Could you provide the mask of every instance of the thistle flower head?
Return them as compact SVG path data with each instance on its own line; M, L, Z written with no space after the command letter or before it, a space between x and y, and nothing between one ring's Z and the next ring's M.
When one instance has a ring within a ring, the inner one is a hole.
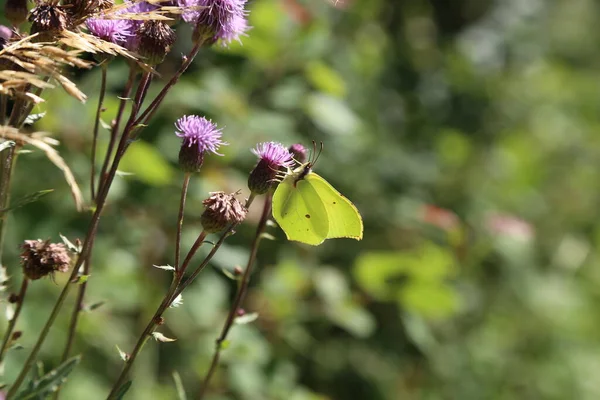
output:
M257 145L255 149L252 149L252 152L259 157L261 161L265 161L270 166L276 169L279 167L291 167L293 163L292 155L289 150L284 147L281 143L275 142L264 142Z
M175 124L177 130L175 134L183 139L179 155L179 165L187 172L197 172L201 168L205 152L210 152L219 155L218 150L221 145L228 145L221 140L222 132L217 128L216 124L206 118L193 115L189 115L181 117Z
M5 26L1 25L0 26L0 50L2 50L8 42L12 36L13 33L11 29Z
M195 25L194 35L193 40L200 41L214 42L220 40L222 43L227 44L234 40L238 40L248 29L245 6L247 0L177 0L179 6L190 9L182 14L183 20L187 22Z
M149 65L156 65L161 63L170 50L176 39L175 33L165 22L161 21L148 20L143 22L136 31L138 43L137 44L137 50Z
M39 41L51 41L54 39L53 34L64 30L68 25L68 18L64 11L59 6L51 4L40 3L38 6L31 10L29 17L29 21L31 22L31 33L41 33L43 37L39 37Z
M70 263L70 256L64 244L60 243L52 243L38 239L39 240L25 240L21 247L22 251L21 256L21 261L24 273L26 277L32 280L36 280L48 275L52 276L56 272L64 272L68 271Z
M86 20L86 24L91 34L107 41L120 45L124 44L128 37L132 36L132 26L128 20L111 19L91 18Z
M290 146L289 149L290 152L293 156L294 160L301 164L305 162L307 158L307 151L305 147L301 144L297 143Z
M138 34L138 31L144 21L140 20L133 20L131 19L126 21L129 24L131 35L127 37L123 46L132 51L136 51L140 43L140 38ZM153 4L149 3L145 1L140 1L142 2L137 2L128 7L123 9L122 13L133 14L138 14L147 13L155 10L159 8L159 7ZM131 0L126 0L126 3L131 3Z
M229 194L222 192L212 192L210 197L202 202L206 209L201 216L201 222L204 229L209 233L213 233L221 231L231 224L240 224L245 218L248 210L235 198L235 193Z
M15 27L26 21L28 12L27 4L27 0L6 0L4 7L4 11L6 19Z
M281 144L276 142L266 142L258 144L252 152L260 158L259 162L250 174L248 181L248 186L251 191L256 194L264 194L272 187L278 172L279 168L287 168L293 165L293 154Z

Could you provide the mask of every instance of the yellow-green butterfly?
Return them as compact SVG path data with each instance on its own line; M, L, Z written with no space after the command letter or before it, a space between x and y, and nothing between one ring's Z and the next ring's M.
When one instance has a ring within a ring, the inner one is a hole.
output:
M279 184L273 195L272 212L275 220L285 233L288 239L312 245L318 245L326 239L337 238L352 238L360 241L363 236L363 224L362 219L356 207L324 179L312 171L313 161L301 165L293 170L288 170L284 178Z

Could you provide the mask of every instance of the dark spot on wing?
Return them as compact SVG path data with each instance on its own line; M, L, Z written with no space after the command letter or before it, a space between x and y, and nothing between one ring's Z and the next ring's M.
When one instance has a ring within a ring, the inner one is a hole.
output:
M337 204L335 201L333 203L334 205Z
M310 214L306 214L305 217L309 219L311 218Z

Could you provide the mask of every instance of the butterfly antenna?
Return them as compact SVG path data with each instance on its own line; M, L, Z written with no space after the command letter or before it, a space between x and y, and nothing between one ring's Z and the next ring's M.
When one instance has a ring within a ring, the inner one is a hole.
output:
M317 145L315 141L313 141L314 154L316 154L313 161L312 160L311 165L313 165L316 163L320 156L322 152L324 147L323 142L320 142L320 144L318 152L317 153L316 147Z

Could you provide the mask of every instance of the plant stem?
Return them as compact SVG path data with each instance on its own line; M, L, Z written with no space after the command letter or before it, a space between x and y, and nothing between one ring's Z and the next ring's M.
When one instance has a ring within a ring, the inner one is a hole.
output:
M191 173L185 172L181 195L179 211L177 223L177 227L175 248L175 270L178 271L179 269L180 253L181 239L182 229L187 192L191 176Z
M0 153L0 210L8 209L10 198L10 189L12 177L17 156L17 151L19 146L18 144L5 150ZM3 265L2 260L8 213L3 211L0 211L0 265Z
M112 388L107 399L114 399L120 387L124 384L130 369L137 356L152 333L158 323L164 312L176 297L180 295L184 288L188 286L210 261L218 249L237 224L231 224L221 236L217 243L190 277L183 282L183 275L192 259L194 255L204 242L206 235L204 231L200 234L186 256L179 269L175 271L172 285L155 313L138 340L131 355L127 359L123 369ZM246 202L245 207L249 208L255 197L252 193Z
M129 371L143 347L152 334L155 328L159 323L162 315L176 297L176 290L181 281L186 264L184 260L180 270L174 273L172 283L164 298L146 327L137 341L133 351L128 357L122 370L107 398L108 399L114 399L120 388L124 383ZM203 231L195 242L202 244L206 236L206 232ZM194 247L190 251L190 253L195 252ZM186 260L192 258L186 256Z
M237 225L232 223L225 231L202 262L186 280L182 282L175 293L175 296L178 296L199 274L206 266L219 249L225 240ZM245 204L245 208L248 209L253 202L255 195L251 194Z
M128 140L134 125L128 124L124 130L112 164L105 183L99 191L97 199L97 206L92 218L89 229L82 247L80 254L68 280L60 294L47 321L40 334L20 373L7 394L6 400L9 400L13 398L35 361L38 353L65 300L74 280L77 276L79 269L90 253L98 226L101 214L106 202L108 191L117 171L119 163L127 147ZM136 96L136 100L142 97L142 92L147 89L147 85L140 83ZM135 103L130 118L131 122L134 118L139 108Z
M198 396L198 400L203 398L209 383L217 368L223 343L226 339L229 332L233 324L238 310L244 298L248 288L250 277L254 264L261 239L266 227L267 222L271 213L272 194L268 194L265 201L261 218L257 228L255 236L253 240L251 251L245 271L234 301L231 307L226 321L223 327L221 334L216 342L215 352L208 372L204 380Z
M198 53L203 43L196 43L184 60L178 71L174 75L157 96L141 115L135 122L134 125L137 125L141 123L146 124L152 116L164 99L171 87L176 84L181 76L191 64Z
M3 94L0 94L0 125L4 125L6 122L7 112L8 96Z
M117 114L111 130L111 134L109 142L102 167L99 178L99 190L101 190L105 180L108 167L116 142L119 130L119 128L127 101L132 89L136 73L136 66L133 64L130 68L129 76L122 94Z
M18 296L18 300L16 308L13 316L10 321L2 343L2 347L0 349L0 365L3 360L12 336L16 323L21 311L26 293L29 281L25 276L23 279L20 290Z
M67 360L71 351L75 339L79 317L83 308L83 302L87 285L87 281L79 284L77 296L71 316L66 344L61 359L61 364ZM91 260L93 249L93 242L90 248L90 250L83 264L83 275L89 275L91 267ZM58 399L62 385L60 385L54 394L54 400Z
M91 156L91 177L90 182L91 198L94 202L96 197L95 184L95 172L96 154L98 134L100 122L104 99L106 91L107 71L106 63L101 65L101 81L100 90L97 109L95 119L93 133Z

